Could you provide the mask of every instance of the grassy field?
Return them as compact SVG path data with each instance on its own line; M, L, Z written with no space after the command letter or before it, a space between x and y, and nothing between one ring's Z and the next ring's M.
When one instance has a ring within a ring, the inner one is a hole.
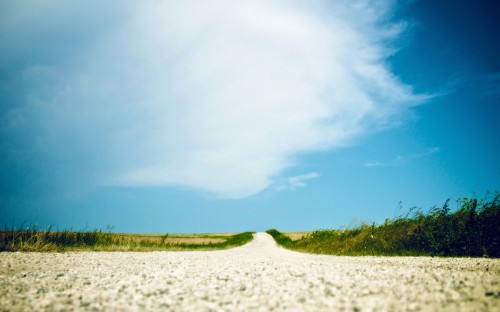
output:
M288 232L286 233L281 233L284 235L289 238L293 241L296 241L301 239L311 234L313 232Z
M121 233L117 234L113 234L114 237L122 240L139 243L142 241L155 242L153 243L180 244L213 244L222 243L226 241L229 236L234 235L234 233L208 234L170 234L166 235L158 234L138 234Z
M500 203L498 191L487 198L480 200L473 198L462 198L457 200L458 208L451 212L449 199L440 207L435 207L425 213L418 209L412 208L404 215L399 216L393 220L386 220L384 224L379 225L363 223L359 225L336 230L320 230L308 233L281 233L274 229L266 231L281 245L290 249L312 253L342 255L382 255L443 256L500 257Z
M0 231L0 251L33 251L37 252L54 251L151 251L174 250L205 250L224 249L242 245L253 239L252 232L237 233L205 234L138 234L116 233L104 232L100 230L74 232L76 231L60 231L52 232L50 228L43 231L38 230L35 226L19 230L8 230Z

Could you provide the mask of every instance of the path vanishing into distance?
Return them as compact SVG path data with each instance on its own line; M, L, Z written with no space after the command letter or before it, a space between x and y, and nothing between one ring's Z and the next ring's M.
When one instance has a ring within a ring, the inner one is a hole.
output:
M218 311L392 311L412 310L461 311L500 311L500 259L407 257L346 257L306 254L289 251L277 246L268 234L256 233L253 241L242 247L219 251L147 252L78 252L56 253L0 253L0 310L11 311L105 310L110 311L129 310Z

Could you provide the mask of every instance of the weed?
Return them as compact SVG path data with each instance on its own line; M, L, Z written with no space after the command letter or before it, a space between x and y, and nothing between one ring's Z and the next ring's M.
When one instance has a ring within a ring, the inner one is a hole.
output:
M63 231L52 232L50 227L43 231L39 230L36 226L31 226L20 230L4 228L4 231L0 231L0 251L66 251L70 250L119 251L142 251L165 250L200 250L223 249L242 245L253 239L252 231L238 234L221 236L213 235L198 235L209 242L207 243L197 241L196 236L192 239L193 243L175 243L167 242L169 234L159 236L151 235L116 234L109 232L113 229L108 225L108 231L104 232L100 230L88 231L71 231L67 230ZM210 239L218 241L213 244Z
M281 245L287 248L306 252L343 255L418 255L441 256L500 257L500 194L496 192L481 200L474 198L462 198L457 200L458 210L451 212L449 199L440 207L433 207L426 214L413 206L406 215L401 215L393 220L388 219L380 225L362 223L361 225L353 226L338 230L323 230L315 231L301 239L293 241L275 229L267 231Z

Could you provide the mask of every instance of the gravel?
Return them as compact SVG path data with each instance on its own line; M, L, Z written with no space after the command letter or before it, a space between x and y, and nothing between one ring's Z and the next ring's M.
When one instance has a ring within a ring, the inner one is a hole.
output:
M256 233L253 241L244 246L228 250L215 251L165 252L79 252L57 253L0 253L0 311L116 310L233 311L330 311L334 310L363 311L439 310L450 311L500 311L500 259L407 257L350 257L315 255L294 252L278 247L270 236L264 233Z

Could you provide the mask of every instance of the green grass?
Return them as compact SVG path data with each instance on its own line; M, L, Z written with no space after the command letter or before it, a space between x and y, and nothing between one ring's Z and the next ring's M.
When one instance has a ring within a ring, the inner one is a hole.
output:
M19 230L11 229L6 229L0 232L0 251L5 251L46 252L53 251L57 252L68 251L150 251L173 250L204 250L225 249L243 245L253 239L253 232L247 232L231 235L203 234L179 235L172 235L116 234L100 230L88 231L60 231L52 232L50 227L43 231L39 230L35 227L28 227ZM178 240L182 239L183 242L175 242L176 238Z
M384 224L378 225L364 223L360 225L336 230L321 230L315 231L298 240L294 240L274 229L266 231L281 245L287 248L299 251L322 254L345 255L382 255L395 256L400 255L423 256L454 256L485 257L500 258L500 203L498 191L482 200L474 198L463 198L458 200L458 208L451 213L448 199L442 207L435 207L425 213L412 207L406 215L397 217L393 220L386 220Z

